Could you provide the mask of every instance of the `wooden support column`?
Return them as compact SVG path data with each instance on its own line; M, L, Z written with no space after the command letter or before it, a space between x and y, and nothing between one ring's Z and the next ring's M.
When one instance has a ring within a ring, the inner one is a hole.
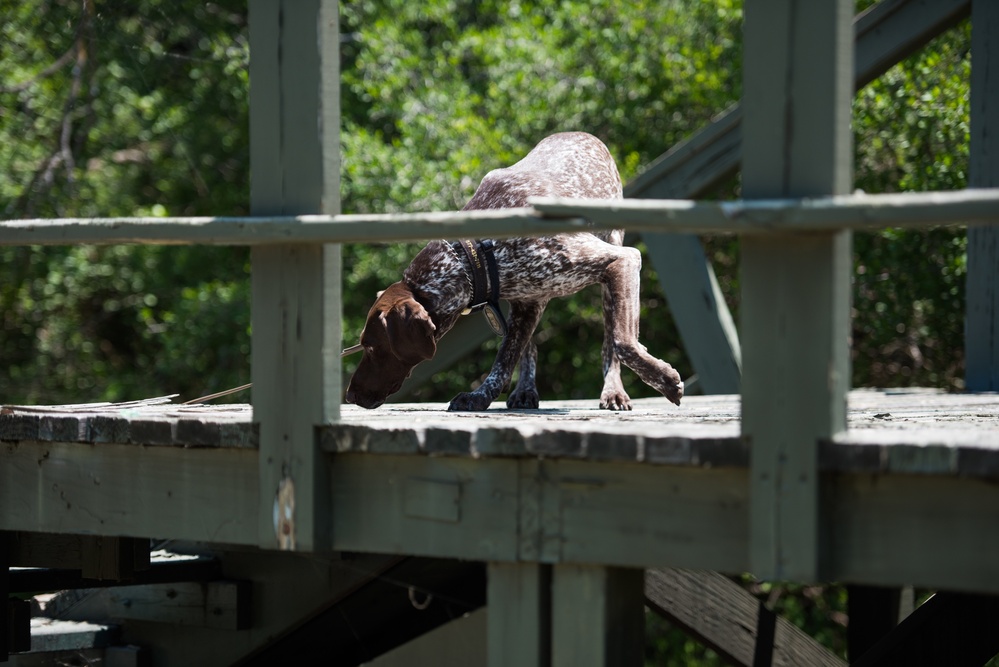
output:
M10 654L29 651L31 647L30 626L30 603L26 600L10 597L11 590L9 570L13 563L13 539L10 533L0 531L0 663L8 661Z
M966 386L971 391L999 391L999 226L969 227L967 243ZM999 124L995 118L999 111L999 4L992 0L974 0L972 4L972 50L969 187L999 187Z
M5 532L0 532L0 662L7 662L11 648L11 635L12 621L7 602L10 593L9 576L9 569L12 563L12 536Z
M980 667L999 652L999 597L963 593L941 592L929 599L858 660L850 660L853 667L880 667L884 665L905 665L909 667L935 667L942 664L951 667Z
M642 664L644 647L644 572L639 569L618 568L593 565L562 564L553 566L552 605L552 667L636 667Z
M852 664L891 632L897 625L900 619L900 612L902 589L892 587L847 585L847 595L849 624L847 630L848 659Z
M844 661L792 623L768 609L762 601L722 574L710 571L672 568L646 570L645 593L647 606L690 636L719 654L727 664L745 667L756 665L807 665L811 667L845 667Z
M316 446L315 426L339 418L341 317L339 245L289 244L253 248L252 255L252 368L254 420L260 423L259 492L259 542L262 547L307 550L325 549L330 543L328 471ZM339 214L339 64L337 3L333 0L249 0L251 94L250 98L251 208L252 215Z
M148 539L136 538L125 538L105 536L80 536L81 569L83 577L88 579L126 581L133 579L136 571L148 570L150 566L150 543Z
M759 577L814 580L818 573L818 505L817 440L845 429L845 404L849 381L849 333L851 238L849 232L747 236L742 243L743 434L751 444L750 565ZM803 197L848 193L852 182L850 117L853 88L852 2L848 0L747 0L745 14L743 157L743 194L744 198Z
M488 570L487 599L487 654L489 667L504 667L508 665L516 665L520 667L548 667L550 663L551 639L551 566L535 563L490 563Z

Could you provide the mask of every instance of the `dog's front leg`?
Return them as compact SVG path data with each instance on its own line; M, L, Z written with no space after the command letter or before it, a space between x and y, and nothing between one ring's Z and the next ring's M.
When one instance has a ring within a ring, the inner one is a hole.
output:
M516 301L511 303L510 319L508 332L501 344L491 371L480 386L473 391L458 394L449 405L448 411L479 411L486 410L495 398L509 385L515 368L523 356L530 340L545 308L546 302L534 302Z
M507 396L507 407L513 409L537 409L539 405L539 396L536 385L537 348L533 341L529 339L519 366L519 373L516 388Z

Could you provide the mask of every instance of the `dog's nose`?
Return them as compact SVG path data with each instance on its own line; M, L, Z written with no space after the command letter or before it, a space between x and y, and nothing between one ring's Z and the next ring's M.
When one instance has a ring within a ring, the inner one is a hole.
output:
M374 409L381 406L384 402L384 399L379 399L368 397L357 392L349 387L345 395L345 400L347 403L354 404L367 409Z

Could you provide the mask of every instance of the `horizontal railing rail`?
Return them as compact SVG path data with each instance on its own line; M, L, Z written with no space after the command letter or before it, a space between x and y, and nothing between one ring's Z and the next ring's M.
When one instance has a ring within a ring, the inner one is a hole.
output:
M146 244L265 245L269 244L415 241L441 237L487 237L497 238L619 228L637 231L712 234L763 234L769 232L827 232L840 229L871 230L892 227L999 224L999 188L960 191L839 196L798 199L740 200L719 202L639 199L601 200L531 199L532 207L478 211L408 213L395 214L231 217L77 218L0 221L0 245Z

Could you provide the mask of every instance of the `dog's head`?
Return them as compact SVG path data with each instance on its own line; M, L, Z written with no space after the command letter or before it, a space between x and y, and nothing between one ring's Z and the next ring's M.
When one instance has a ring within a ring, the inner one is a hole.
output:
M369 312L360 339L364 354L348 385L345 401L370 409L380 407L391 394L396 393L418 363L433 357L436 351L435 326L427 310L415 299L411 290L401 281L381 292Z

